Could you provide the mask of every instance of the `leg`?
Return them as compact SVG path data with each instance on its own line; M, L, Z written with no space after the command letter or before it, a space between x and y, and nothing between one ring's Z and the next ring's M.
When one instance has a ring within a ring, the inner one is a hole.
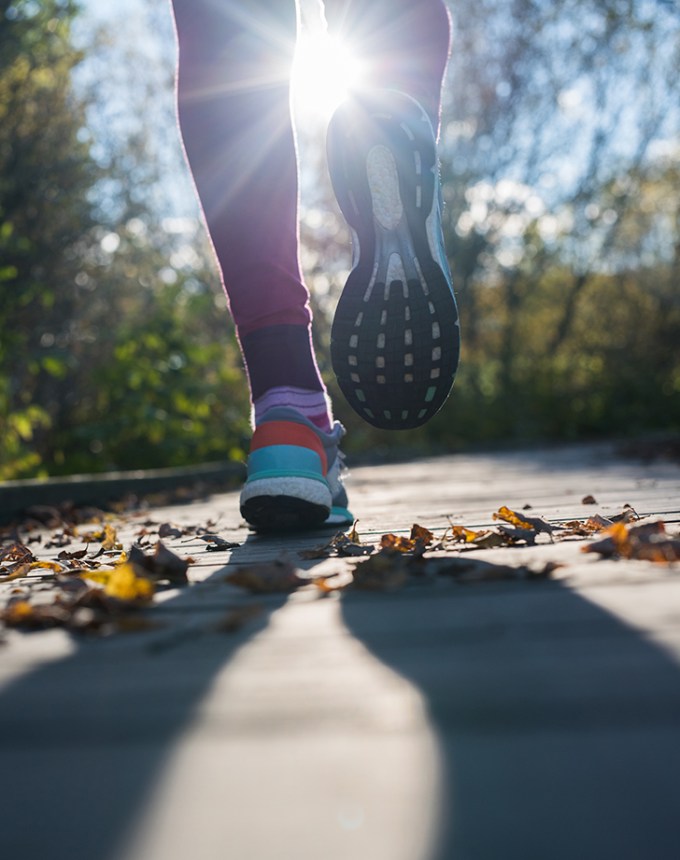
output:
M436 142L441 86L449 49L449 18L442 0L377 0L369 5L358 0L326 0L327 19L348 41L367 71L364 84L332 117L328 135L329 168L340 207L353 230L354 266L336 309L331 346L333 363L340 387L353 408L374 426L404 430L424 424L440 409L449 394L457 366L459 350L458 316L443 242Z
M434 128L438 129L442 83L449 55L451 26L448 12L443 0L374 0L370 3L363 0L325 0L326 17L330 28L351 45L354 53L362 61L367 85L375 89L396 89L416 99L426 110Z
M331 428L328 402L311 347L309 297L302 280L298 258L297 193L296 153L289 106L289 78L296 33L295 0L251 0L241 3L210 0L173 0L179 48L178 85L178 113L187 156L216 254L248 372L256 423L271 406L293 406L325 431Z
M297 163L289 100L289 79L296 32L295 0L173 0L179 46L178 111L185 148L216 255L247 368L254 410L255 428L248 465L248 479L241 495L241 512L252 525L262 530L309 526L324 522L329 515L339 524L351 519L339 474L338 442L343 432L339 423L332 427L329 405L312 350L308 293L303 284L298 260Z

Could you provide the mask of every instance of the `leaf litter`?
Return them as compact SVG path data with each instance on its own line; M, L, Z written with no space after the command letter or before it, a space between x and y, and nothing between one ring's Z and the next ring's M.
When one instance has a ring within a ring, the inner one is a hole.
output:
M0 620L8 627L30 630L61 627L74 632L97 634L143 630L158 625L138 610L150 607L158 587L187 585L187 570L193 559L182 559L165 546L160 538L202 540L207 552L230 550L239 545L216 534L214 520L203 525L183 526L146 520L136 532L136 543L125 553L114 527L97 508L87 511L97 527L89 531L80 530L87 517L73 513L69 520L52 508L33 510L33 518L24 524L25 534L21 540L17 528L0 533L0 583L16 583L5 610L0 610ZM533 546L544 535L549 541L599 538L581 549L607 559L637 559L667 563L680 561L680 536L667 533L664 522L640 523L637 513L627 504L620 513L609 517L599 514L558 524L525 513L532 508L526 504L521 513L502 505L493 515L494 527L472 528L452 522L439 539L429 529L414 523L409 536L387 532L376 542L363 541L355 523L349 533L338 532L326 544L298 553L304 559L357 558L354 568L327 576L300 575L294 564L285 559L239 567L227 575L224 580L255 595L289 593L312 582L323 595L348 588L369 591L396 591L415 581L432 581L443 578L462 584L492 581L539 581L547 579L562 565L551 562L542 565L502 564L471 557L467 551L499 547ZM213 629L232 633L263 611L260 605L230 609ZM31 600L30 586L36 583L49 583L59 590L50 603ZM36 558L29 544L62 550L51 560ZM32 533L45 525L58 530L42 545L42 535ZM75 540L86 543L86 548L73 551L66 549Z

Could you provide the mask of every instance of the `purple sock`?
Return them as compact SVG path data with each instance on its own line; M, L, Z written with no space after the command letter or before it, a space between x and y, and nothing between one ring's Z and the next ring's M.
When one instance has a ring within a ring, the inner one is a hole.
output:
M239 336L250 382L256 425L267 410L277 406L289 406L304 415L325 432L329 432L332 424L330 405L325 387L321 381L311 343L309 330L306 326L292 325L278 325L261 328Z

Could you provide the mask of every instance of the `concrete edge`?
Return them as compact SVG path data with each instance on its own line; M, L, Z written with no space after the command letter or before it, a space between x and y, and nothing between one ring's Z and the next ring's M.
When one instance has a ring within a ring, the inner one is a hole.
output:
M141 497L159 492L208 486L211 490L222 491L235 488L246 476L245 464L231 462L227 463L209 463L186 467L74 475L55 478L18 480L0 483L0 523L4 524L22 516L30 508L36 506L57 506L67 503L77 506L101 506L132 494Z

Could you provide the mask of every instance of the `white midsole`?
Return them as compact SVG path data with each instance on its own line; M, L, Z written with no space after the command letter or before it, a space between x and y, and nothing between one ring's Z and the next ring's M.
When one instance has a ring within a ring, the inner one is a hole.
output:
M293 476L289 477L275 477L258 479L248 482L241 491L240 500L241 505L254 498L263 497L284 496L304 501L330 509L332 505L331 493L328 485L313 479Z

